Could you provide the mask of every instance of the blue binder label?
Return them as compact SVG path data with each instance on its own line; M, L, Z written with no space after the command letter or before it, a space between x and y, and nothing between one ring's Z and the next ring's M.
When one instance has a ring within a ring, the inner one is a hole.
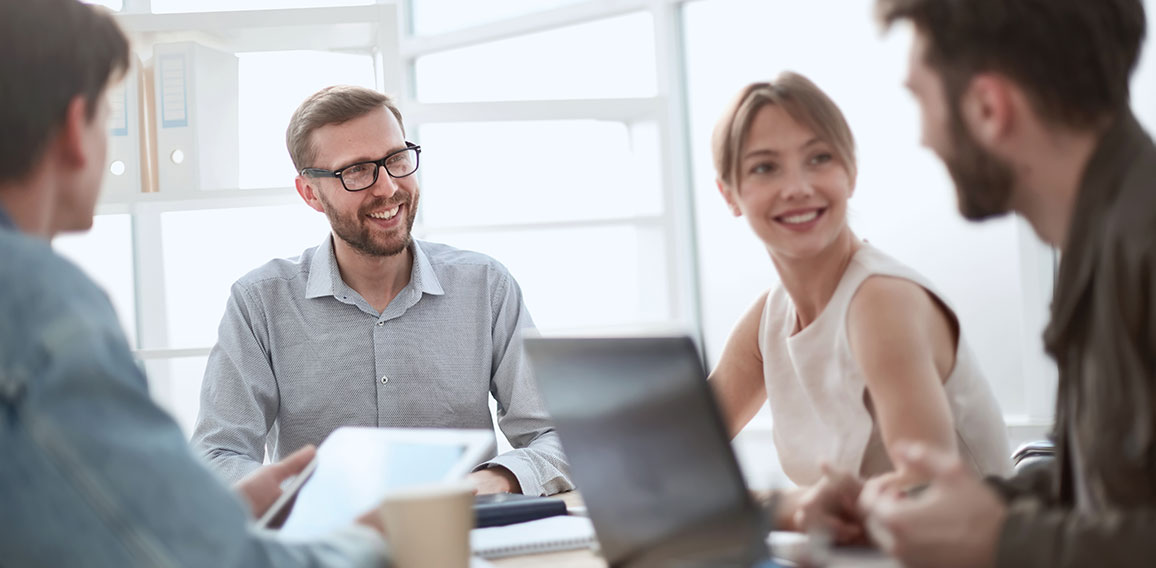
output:
M161 122L163 128L188 127L187 82L188 65L185 54L170 54L160 56L157 71L160 75L160 82Z

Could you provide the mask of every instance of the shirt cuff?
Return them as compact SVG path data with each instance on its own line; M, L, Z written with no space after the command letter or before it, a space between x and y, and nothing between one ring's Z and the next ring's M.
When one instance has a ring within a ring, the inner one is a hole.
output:
M514 454L516 450L498 456L491 460L483 463L476 467L473 471L478 471L497 466L503 467L510 471L516 478L524 495L546 495L544 488L533 469L526 460Z

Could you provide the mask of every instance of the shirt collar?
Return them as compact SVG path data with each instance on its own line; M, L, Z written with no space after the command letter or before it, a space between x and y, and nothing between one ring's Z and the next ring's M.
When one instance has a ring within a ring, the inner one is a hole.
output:
M310 299L327 296L337 296L339 291L344 293L349 287L341 278L336 259L332 234L328 235L323 243L317 247L310 261L309 276L306 285L306 298ZM412 288L424 294L443 295L444 290L428 258L418 241L414 239L409 246L414 258L410 281L406 288Z
M418 240L414 239L411 244L411 248L413 252L414 260L410 284L422 293L434 295L443 295L445 292L429 259L420 245Z

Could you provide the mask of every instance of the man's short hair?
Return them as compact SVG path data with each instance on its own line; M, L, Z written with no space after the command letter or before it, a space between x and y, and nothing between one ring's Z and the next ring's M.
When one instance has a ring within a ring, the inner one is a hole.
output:
M387 108L396 118L404 134L404 124L401 113L394 102L389 96L369 88L345 85L338 85L325 88L307 98L297 109L292 116L286 133L286 144L297 173L308 167L318 167L313 163L316 158L317 150L313 145L311 137L314 131L326 125L341 124L360 117L380 108Z
M928 40L926 63L941 76L951 104L955 105L973 76L983 72L997 72L1015 81L1026 91L1036 111L1044 118L1075 127L1087 127L1129 108L1129 78L1136 65L1145 32L1145 15L1141 0L877 0L876 12L884 28L899 20L909 20Z
M130 51L128 40L107 9L83 4L75 0L4 0L0 5L0 181L20 180L31 172L64 121L69 103L79 95L88 103L87 113L90 121L94 118L103 93L113 82L121 79L128 68Z
M724 185L737 188L739 181L739 168L744 143L758 112L766 105L778 105L795 121L811 130L817 138L831 146L835 158L845 170L852 181L857 177L857 164L854 137L841 110L819 87L802 75L789 71L781 73L774 81L750 83L730 103L716 124L712 137L712 154L718 178Z

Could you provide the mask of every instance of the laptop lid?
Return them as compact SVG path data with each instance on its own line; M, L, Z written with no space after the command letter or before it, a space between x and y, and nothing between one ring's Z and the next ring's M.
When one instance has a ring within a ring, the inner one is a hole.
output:
M761 510L751 500L694 343L689 337L577 338L529 337L524 342L543 398L569 460L573 477L580 490L601 544L603 554L611 567L676 566L752 566L767 559L766 524Z

